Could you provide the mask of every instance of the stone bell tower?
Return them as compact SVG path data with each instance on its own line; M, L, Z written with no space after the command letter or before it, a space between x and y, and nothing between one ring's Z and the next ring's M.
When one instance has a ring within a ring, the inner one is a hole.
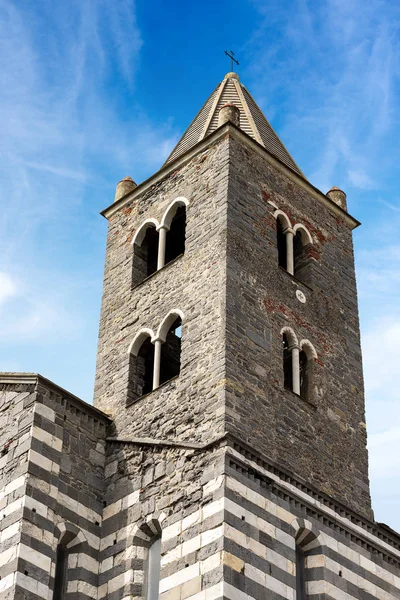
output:
M236 74L229 73L207 101L160 171L139 187L127 178L119 184L115 203L104 211L109 227L95 404L114 418L117 435L206 443L228 432L320 489L370 516L363 389L357 304L351 231L358 224L340 202L334 189L326 197L307 181ZM180 328L176 337L170 327L175 323Z
M352 240L352 230L360 223L347 212L346 195L336 187L325 195L306 179L237 75L229 72L205 103L161 169L139 186L128 178L119 183L114 203L103 212L109 223L94 405L114 421L107 441L100 598L160 597L164 600L270 598L285 599L373 598L381 588L398 599L400 583L392 574L400 559L399 537L374 523L369 491L362 367ZM380 576L374 570L374 552L383 558Z

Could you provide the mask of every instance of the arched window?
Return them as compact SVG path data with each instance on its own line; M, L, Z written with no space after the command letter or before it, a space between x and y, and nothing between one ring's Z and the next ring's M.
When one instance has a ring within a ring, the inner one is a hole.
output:
M295 234L293 240L294 270L294 276L305 283L311 283L311 274L312 258L310 250L310 246L312 243L312 238L308 231L303 225L297 224L294 228Z
M133 287L137 285L147 277L153 274L157 269L157 263L159 239L159 234L156 228L156 222L152 220L148 220L139 228L134 237L133 242L132 284Z
M292 263L292 246L291 242L292 232L290 221L286 214L279 210L274 213L276 219L278 262L279 266L290 272L290 268ZM287 239L287 235L289 235L289 240Z
M128 404L151 392L153 388L154 357L155 349L151 339L153 333L148 330L142 330L135 338L131 346L129 358L129 376L127 400Z
M165 264L167 264L182 254L184 254L185 248L186 215L186 206L183 205L178 207L171 223L170 228L166 235Z
M306 353L302 350L299 354L300 372L300 394L303 399L307 399L309 390L309 368L308 361Z
M292 352L289 343L288 336L285 332L282 337L283 347L283 361L284 383L284 387L288 389L293 390L293 373L292 356Z
M281 331L282 338L283 366L283 370L284 388L292 390L295 394L300 394L299 379L299 349L297 336L293 330L289 327L284 327Z
M129 366L127 400L128 405L180 374L181 362L181 346L183 313L176 308L166 316L161 323L155 336L152 330L146 328L139 331L129 347Z
M63 543L59 543L57 547L56 556L56 567L55 574L54 587L53 600L64 600L66 594L67 582L68 558L68 551L66 545Z
M151 518L134 527L133 536L131 542L133 546L138 546L144 550L142 566L136 564L131 566L136 570L142 569L142 573L135 586L137 589L135 595L143 598L146 600L159 600L159 590L161 567L162 535L161 524L166 515L157 518ZM138 562L133 558L133 562Z
M317 354L312 344L307 340L302 340L300 343L299 364L300 386L300 396L305 400L311 403L314 403L313 392L314 366L314 359L317 358Z
M305 569L305 555L304 551L300 545L296 542L296 596L296 600L307 600L306 592Z
M174 377L178 376L180 372L181 354L182 322L181 318L178 316L171 325L167 333L165 341L162 345L161 350L160 379L160 384L164 383Z
M60 537L57 545L55 561L55 572L53 594L53 600L63 600L67 597L68 575L68 560L72 549L75 554L82 548L81 544L86 541L83 534L76 526L70 523L61 523L56 527L56 531L58 530Z
M158 600L159 596L160 571L161 569L161 536L159 535L152 540L148 550L145 578L146 600Z
M314 567L309 561L310 557L315 558L318 553L318 548L322 557L322 551L321 544L317 536L319 534L313 532L307 527L302 526L297 533L295 541L296 581L296 600L308 600L309 596L308 591L308 582L315 580L317 572L313 573L313 569L318 570L318 578L321 578L321 570L320 563ZM301 519L299 524L305 525L305 521Z

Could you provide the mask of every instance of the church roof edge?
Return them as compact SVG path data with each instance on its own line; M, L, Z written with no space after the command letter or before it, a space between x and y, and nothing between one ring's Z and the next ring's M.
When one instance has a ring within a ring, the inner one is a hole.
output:
M21 384L37 386L39 383L46 387L50 387L58 391L61 395L65 395L75 402L80 404L87 410L95 414L99 419L103 418L108 422L113 421L107 414L62 387L38 373L24 372L0 372L0 385L16 385Z

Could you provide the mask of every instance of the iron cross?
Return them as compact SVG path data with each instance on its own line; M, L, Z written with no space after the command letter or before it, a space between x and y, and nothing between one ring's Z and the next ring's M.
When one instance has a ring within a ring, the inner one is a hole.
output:
M225 50L225 54L230 58L231 66L231 73L233 70L233 62L234 62L238 65L239 65L239 61L234 58L234 53L231 49L230 52L229 54L229 52Z

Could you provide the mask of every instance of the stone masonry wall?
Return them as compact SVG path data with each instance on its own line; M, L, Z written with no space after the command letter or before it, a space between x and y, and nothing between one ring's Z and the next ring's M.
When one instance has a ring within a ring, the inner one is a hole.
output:
M223 140L220 144L212 146L155 185L111 217L109 223L95 390L95 405L114 418L116 435L126 437L130 436L202 440L214 436L223 430L223 418L225 335L225 292L226 206L228 163L228 140ZM181 369L179 376L126 408L129 358L128 351L131 342L138 331L145 327L156 331L164 317L173 309L183 310ZM185 253L132 289L131 282L133 252L132 239L137 228L147 219L152 218L160 221L170 203L181 195L190 202L186 210L186 234Z
M229 199L228 218L227 329L227 429L239 435L255 448L264 451L269 457L326 493L365 515L371 516L368 476L363 384L357 301L351 231L345 223L305 190L276 169L262 156L233 137L230 141ZM293 227L297 222L305 225L313 237L311 287L303 284L278 266L275 211L276 207L288 214ZM306 338L314 345L319 358L314 363L314 378L311 404L284 388L283 381L281 329L285 326L292 327L300 340ZM302 303L296 298L296 289L304 293L307 302Z
M109 446L106 470L107 491L102 530L99 599L116 600L133 597L144 598L149 545L156 536L161 535L160 600L256 599L295 600L296 578L295 546L300 543L306 555L305 576L309 600L353 599L366 600L394 600L400 598L400 579L397 571L400 560L400 538L394 533L377 526L286 476L266 463L260 454L250 451L238 441L226 439L201 449L148 444L112 442Z
M1 459L0 523L0 600L12 599L37 600L51 597L54 581L56 549L59 539L67 530L78 536L69 557L68 598L79 600L97 597L98 558L104 489L105 436L108 419L97 411L49 382L37 376L26 376L12 383L4 383L11 378L2 373L0 380L1 425L6 421L5 428L7 443L12 439L7 452Z
M222 581L223 572L220 557L223 545L222 528L223 519L222 500L223 490L221 486L224 460L223 449L219 447L201 450L179 447L158 446L123 443L111 443L106 468L107 494L103 518L99 591L98 599L117 600L133 597L145 597L145 578L148 548L155 536L161 533L162 547L160 598L186 598L194 596L216 581Z

